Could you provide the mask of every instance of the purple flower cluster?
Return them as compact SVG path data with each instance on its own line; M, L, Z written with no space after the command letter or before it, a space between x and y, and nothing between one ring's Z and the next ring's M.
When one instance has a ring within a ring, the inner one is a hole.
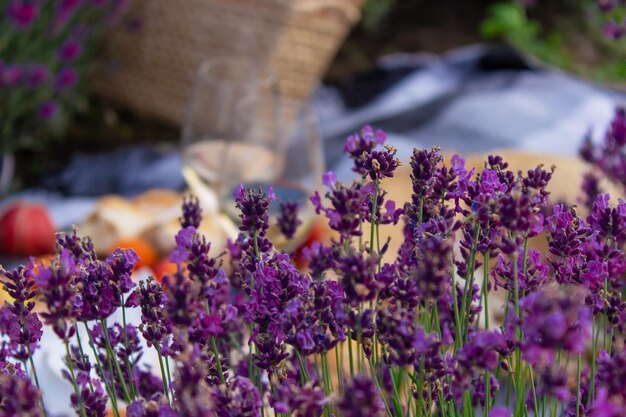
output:
M596 0L595 2L598 10L604 19L604 24L602 28L602 32L607 39L614 40L620 40L626 32L626 22L623 15L624 7L623 3L617 0Z
M303 222L297 217L298 203L289 201L288 202L280 204L280 215L277 220L278 226L281 232L288 240L293 238L298 227Z
M626 110L622 107L617 107L613 118L604 135L603 141L597 145L593 140L592 132L588 132L580 149L580 155L586 161L592 164L599 171L612 181L626 187L626 159L625 155L626 137Z
M378 417L382 417L386 416L385 404L383 402L380 391L372 380L364 376L355 376L345 390L344 394L337 407L345 417L358 417L363 416Z
M521 326L525 337L524 346L524 352L530 362L534 362L543 359L542 355L547 352L549 354L559 350L567 352L582 353L591 338L591 311L584 305L584 296L578 288L565 288L556 291L546 288L526 296L521 303L524 314Z
M29 382L37 382L32 356L37 350L44 324L50 326L67 348L64 377L75 389L67 404L82 416L103 416L109 403L115 412L125 402L128 417L257 416L270 413L303 417L332 416L494 416L555 415L609 417L624 415L626 405L624 335L626 331L626 303L623 299L626 271L626 203L601 193L593 197L588 216L582 219L573 207L550 205L548 186L555 170L541 167L514 174L500 156L489 156L481 172L466 168L463 158L453 155L448 164L439 150L414 150L409 169L412 183L410 200L399 209L384 193L384 182L396 174L399 166L393 147L384 147L385 134L368 127L348 138L345 149L359 178L345 185L331 173L324 174L325 202L317 192L311 199L319 214L323 213L335 234L329 242L308 248L309 271L297 269L291 257L270 241L270 202L276 197L271 189L238 187L235 196L240 221L238 238L228 243L228 258L211 256L211 243L200 233L202 217L197 198L185 198L175 247L169 258L177 268L160 282L150 278L135 284L132 275L138 259L133 251L115 250L105 259L98 259L89 240L78 237L75 231L58 236L58 253L48 267L34 264L0 273L0 281L13 300L0 309L0 415L43 415L40 391ZM296 205L283 203L277 223L284 236L293 236L297 226ZM395 254L381 237L380 228L401 222L402 239ZM138 308L142 324L125 323L126 309ZM150 351L160 362L156 373L141 360ZM544 253L531 245L541 237L547 239ZM491 293L497 289L501 304L494 305ZM121 309L122 323L110 320ZM36 310L34 300L42 300L42 311Z
M13 110L0 112L0 121L5 131L7 150L23 146L20 135L27 134L43 136L49 128L49 121L55 120L57 128L66 118L57 117L62 113L68 117L76 110L76 99L81 93L84 76L94 65L93 57L82 52L95 48L102 39L103 29L113 22L108 18L114 13L118 15L127 7L127 0L88 1L64 0L51 1L37 0L5 0L0 6L3 24L3 41L0 47L0 107Z

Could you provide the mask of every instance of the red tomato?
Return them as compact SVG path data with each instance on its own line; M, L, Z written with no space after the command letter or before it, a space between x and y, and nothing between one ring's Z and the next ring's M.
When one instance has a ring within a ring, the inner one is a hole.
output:
M23 201L12 204L5 209L0 219L0 252L12 256L33 256L53 253L55 244L55 230L48 212L44 206Z

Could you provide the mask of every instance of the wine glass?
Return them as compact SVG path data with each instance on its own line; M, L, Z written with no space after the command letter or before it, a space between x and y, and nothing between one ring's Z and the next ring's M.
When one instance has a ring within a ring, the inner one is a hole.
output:
M277 197L270 205L270 236L276 245L284 249L294 248L306 238L314 216L314 211L308 199L309 195L319 187L324 166L323 157L317 119L309 104L303 100L288 99L278 93L276 77L245 57L209 60L200 67L182 133L184 176L193 188L198 188L199 181L212 189L217 197L216 205L233 219L238 220L233 193L240 183L247 187L272 187ZM280 203L293 202L298 204L301 223L294 238L287 240L281 234L276 226Z
M259 60L242 57L221 57L205 61L199 68L182 131L182 150L185 178L196 177L216 192L220 200L240 183L261 182L271 183L281 170L284 159L285 148L282 137L280 96L277 89L276 79L270 71L264 71Z

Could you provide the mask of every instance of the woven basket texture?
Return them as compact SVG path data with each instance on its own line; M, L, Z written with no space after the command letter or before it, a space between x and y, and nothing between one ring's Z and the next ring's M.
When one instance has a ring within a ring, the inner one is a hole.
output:
M361 0L134 0L127 16L140 16L142 23L140 30L115 29L108 34L104 50L106 63L94 79L94 88L98 94L144 116L152 117L178 125L182 122L198 67L205 60L219 56L245 55L254 58L261 68L270 68L277 76L280 93L290 99L306 99L319 81L351 27L359 19Z

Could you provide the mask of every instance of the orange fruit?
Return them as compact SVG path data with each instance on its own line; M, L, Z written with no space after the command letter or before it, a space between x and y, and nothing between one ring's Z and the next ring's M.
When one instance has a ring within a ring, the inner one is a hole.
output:
M118 248L127 249L131 249L138 255L139 259L136 269L146 266L151 266L155 264L158 258L156 251L150 242L141 238L136 237L132 238L123 238L115 242L109 250L109 253Z
M165 276L174 274L177 270L177 264L173 263L166 258L156 263L153 268L155 278L158 282L162 282Z
M55 256L54 254L47 254L49 255L37 256L39 257L34 257L34 266L33 271L36 275L38 273L41 267L46 268L48 268L53 260L54 260Z
M105 417L114 417L115 415L114 410L110 408L108 409L107 410L107 416ZM125 417L126 415L126 411L123 409L119 409L120 417Z

